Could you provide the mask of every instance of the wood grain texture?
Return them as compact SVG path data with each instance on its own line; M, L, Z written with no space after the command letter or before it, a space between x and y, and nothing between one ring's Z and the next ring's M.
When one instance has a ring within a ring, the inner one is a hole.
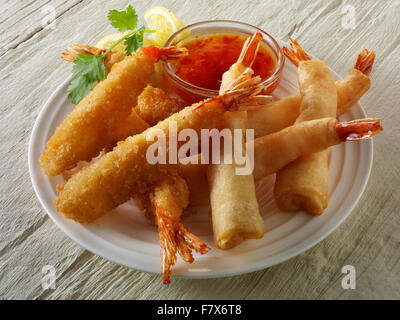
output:
M400 1L329 1L295 0L282 2L278 0L220 1L137 0L133 3L140 15L155 4L170 8L187 23L207 19L236 19L260 26L274 36L286 41L290 35L297 39L308 52L326 61L329 66L342 75L351 67L359 50L363 47L376 50L377 57L372 76L372 89L360 100L368 115L383 117L384 132L374 139L374 165L366 191L350 217L326 239L304 253L288 261L264 270L235 277L205 280L173 279L170 286L163 286L158 276L132 270L109 262L81 248L60 231L46 215L35 195L29 177L27 154L30 133L38 113L50 95L70 73L70 65L61 62L59 54L73 42L93 44L103 35L113 32L105 16L109 9L124 8L130 1L80 0L69 1L55 0L21 1L7 0L0 3L0 111L0 299L221 299L343 299L400 298L400 214L400 174L399 170L400 146L400 116L398 104L400 100L400 54ZM341 267L347 264L355 265L357 272L357 290L343 290L341 286ZM41 284L42 266L52 264L57 270L56 289L43 290ZM354 6L356 20L354 29L343 29L346 5ZM43 22L49 5L56 9L55 29L44 26Z

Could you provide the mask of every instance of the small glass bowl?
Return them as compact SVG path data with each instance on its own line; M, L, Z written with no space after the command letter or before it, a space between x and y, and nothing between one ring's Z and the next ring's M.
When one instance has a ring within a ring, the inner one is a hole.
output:
M264 44L268 45L276 56L277 66L275 72L261 83L265 86L265 94L271 93L278 85L280 81L285 61L284 55L281 48L276 40L267 33L259 28L246 23L230 20L209 20L195 23L184 27L177 31L168 38L164 45L166 47L174 45L178 45L187 39L195 36L199 36L216 33L229 33L250 36L257 32L262 34ZM216 90L199 87L188 82L176 75L171 63L162 61L163 76L168 86L186 102L191 104L205 99L214 97L218 95L218 91Z

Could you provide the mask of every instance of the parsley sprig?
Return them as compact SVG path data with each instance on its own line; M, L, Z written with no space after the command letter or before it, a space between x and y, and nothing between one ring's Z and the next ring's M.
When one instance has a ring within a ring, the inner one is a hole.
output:
M127 55L130 55L139 48L143 46L143 39L144 33L155 32L154 30L147 30L144 26L137 28L138 17L134 8L130 4L124 11L112 10L109 11L108 16L112 26L119 30L122 33L126 34L114 43L101 55L93 55L85 53L80 53L74 61L72 71L74 78L67 89L68 94L68 98L72 103L76 104L84 98L90 91L96 81L103 81L106 75L104 63L104 59L110 51L123 41L125 45L125 50Z

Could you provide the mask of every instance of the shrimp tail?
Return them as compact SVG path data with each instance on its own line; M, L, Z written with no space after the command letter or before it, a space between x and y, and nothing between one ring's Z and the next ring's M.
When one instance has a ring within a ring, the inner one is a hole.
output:
M189 204L189 191L185 180L179 177L170 176L170 180L163 182L154 188L149 198L154 207L153 207L158 227L161 252L161 273L164 284L169 284L171 275L171 267L177 262L177 252L185 262L190 263L194 261L192 250L196 251L203 254L210 250L204 242L190 232L181 224L180 219L183 209Z
M203 102L193 109L194 111L201 108L206 104L212 101L219 101L223 107L227 110L244 110L247 106L251 105L256 108L259 105L263 105L267 100L272 102L272 96L260 95L265 87L262 83L261 78L258 76L250 78L246 78L245 75L242 79L242 77L238 78L234 85L228 90L224 93L216 97L208 99Z
M185 56L188 52L186 48L179 48L175 46L160 48L153 46L149 46L141 49L141 52L157 61L162 60L173 60L181 58ZM83 45L75 43L73 43L70 48L66 49L61 55L62 59L68 62L72 62L78 57L80 53L85 53L93 55L102 55L107 50L87 45Z
M171 271L171 267L176 263L176 258L175 235L173 221L167 217L158 213L157 216L157 221L159 234L159 238L161 249L161 272L164 285L170 282Z
M232 87L231 92L239 92L240 89L253 88L246 96L240 96L237 105L236 105L238 110L252 110L257 109L263 106L268 103L273 101L273 96L261 94L264 88L261 84L261 79L259 76L253 77L249 77L247 74L248 72L252 74L252 69L247 68L245 72L240 76L236 80Z
M161 272L164 285L170 283L171 271L171 267L176 264L177 258L176 253L178 252L184 261L191 264L194 260L192 253L192 249L199 253L203 254L207 253L210 249L203 241L189 231L179 222L172 219L161 213L159 209L156 206L156 211L160 245L161 247Z
M283 47L282 49L286 57L297 67L301 61L311 60L312 58L303 49L296 40L290 37L290 45L292 49L286 48L288 47Z
M179 59L187 55L189 51L185 48L180 48L176 46L174 46L159 48L155 46L149 46L141 49L141 52L153 59L157 62L161 60L163 61L168 60L174 60Z
M354 69L356 69L368 76L372 70L373 64L376 56L374 51L363 48L358 55L357 59L354 66Z
M243 46L243 48L239 57L237 61L239 63L246 67L251 68L256 58L259 48L262 37L261 33L257 32L247 39Z
M247 39L243 45L242 49L237 61L223 74L219 91L220 94L224 94L230 90L234 90L248 85L248 81L249 82L253 76L254 72L251 68L257 56L262 36L260 33L256 33L247 38Z
M272 100L271 96L260 94L264 88L261 84L261 78L258 76L253 77L254 72L251 68L256 58L262 38L261 33L256 33L249 37L244 44L237 62L232 65L229 70L224 73L222 80L220 91L219 90L221 99L231 101L230 97L234 96L234 103L233 108L240 110L251 110L259 108Z
M228 103L232 99L231 103L228 109L231 110L248 110L248 108L257 108L261 106L265 105L266 102L272 102L272 96L259 94L264 90L264 86L261 82L261 78L257 76L246 80L240 83L240 78L238 78L238 82L229 90L221 97L228 100Z
M177 232L179 233L176 233L177 245L177 249L179 254L185 262L190 263L192 263L194 260L191 250L181 232Z
M178 233L184 240L185 242L190 248L203 255L207 253L211 250L210 249L204 242L195 235L189 231L182 225L181 224Z
M365 119L356 120L345 122L338 122L335 126L336 132L339 138L343 141L357 141L367 139L377 134L383 130L381 123L381 119L377 118L367 118Z
M61 57L62 59L68 62L72 62L77 58L80 53L85 53L93 55L100 55L104 53L106 51L103 49L97 48L92 46L77 44L78 43L73 43L70 48L66 49L63 53L62 51Z

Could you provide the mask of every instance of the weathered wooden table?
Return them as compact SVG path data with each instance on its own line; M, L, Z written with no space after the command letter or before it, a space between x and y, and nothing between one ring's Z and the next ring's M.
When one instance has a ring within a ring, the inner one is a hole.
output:
M373 49L378 53L372 76L373 86L361 101L369 116L383 116L384 133L375 138L373 170L366 191L352 214L341 226L326 239L308 251L282 264L257 272L228 278L204 280L174 279L170 286L163 286L159 277L119 266L92 254L70 240L48 217L36 197L30 182L27 160L28 141L33 124L45 101L70 73L70 65L61 62L59 54L73 42L93 44L104 35L114 32L107 21L106 14L109 9L122 9L132 1L78 0L47 0L27 1L1 0L0 5L0 79L1 97L0 138L0 299L83 299L280 299L284 298L307 299L400 298L400 174L399 170L400 108L400 1L309 1L303 0L281 1L275 0L221 1L137 0L132 3L141 16L151 6L160 5L170 8L187 23L207 19L234 19L257 25L285 42L292 35L312 54L323 59L341 75L345 75L357 52L363 47ZM342 267L349 264L356 268L356 290L342 289ZM56 288L44 290L42 286L42 268L46 265L54 265L57 274Z

